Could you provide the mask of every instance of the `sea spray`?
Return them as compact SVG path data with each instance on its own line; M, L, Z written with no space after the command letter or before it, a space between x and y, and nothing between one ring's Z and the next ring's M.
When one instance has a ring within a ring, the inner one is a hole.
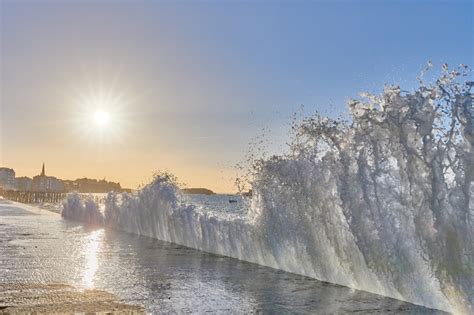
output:
M89 197L84 200L79 194L75 193L70 193L67 198L65 202L62 210L61 215L66 218L73 218L82 222L101 225L104 223L104 216L100 210L100 206L94 201L92 197Z
M252 173L253 196L246 211L236 214L206 210L185 202L173 178L167 174L156 175L152 182L133 195L109 193L103 211L91 200L83 202L75 195L70 196L64 206L63 217L103 224L130 232L273 267L451 312L473 313L474 257L474 232L472 220L474 213L474 117L472 82L461 82L469 73L465 66L451 72L444 66L440 78L430 86L421 82L417 91L407 92L395 86L387 87L380 96L365 94L362 99L349 101L350 121L334 120L316 115L305 119L295 127L296 134L289 154L255 161Z

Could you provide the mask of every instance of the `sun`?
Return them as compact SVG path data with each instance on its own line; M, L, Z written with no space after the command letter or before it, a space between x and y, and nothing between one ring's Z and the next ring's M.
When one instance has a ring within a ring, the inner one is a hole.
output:
M96 111L94 115L94 120L97 125L99 125L103 126L108 124L110 119L109 115L107 112L101 111Z
M76 90L76 95L72 101L72 107L71 111L75 111L75 115L71 115L71 121L76 127L77 135L88 142L100 148L120 142L127 134L127 127L130 126L130 121L131 116L127 114L128 107L131 103L130 98L125 92L125 89L114 88L115 83L107 85L100 80L92 80L86 86Z

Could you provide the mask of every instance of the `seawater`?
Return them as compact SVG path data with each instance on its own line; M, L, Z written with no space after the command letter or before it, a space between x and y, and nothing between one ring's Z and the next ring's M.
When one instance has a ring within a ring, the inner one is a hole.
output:
M440 77L429 85L420 80L420 86L412 91L406 91L397 86L387 86L380 95L363 94L361 98L349 101L349 119L333 119L316 115L305 118L293 126L293 140L286 154L253 161L249 171L253 194L250 200L241 199L233 212L222 206L223 200L183 196L171 176L164 174L156 176L153 181L134 194L109 194L103 205L71 195L66 202L62 213L64 217L108 226L128 232L155 238L212 253L227 256L414 303L455 313L472 313L474 301L474 113L472 88L467 67L451 70L444 65Z

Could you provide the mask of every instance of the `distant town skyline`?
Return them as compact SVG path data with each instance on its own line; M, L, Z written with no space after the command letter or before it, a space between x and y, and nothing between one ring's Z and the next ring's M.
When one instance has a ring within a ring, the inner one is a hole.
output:
M32 176L16 176L18 175L14 168L8 167L0 166L0 189L6 190L48 192L70 192L75 191L85 193L104 193L112 191L120 192L125 191L130 191L130 189L121 187L121 184L116 182L106 181L105 178L100 179L88 178L84 177L73 179L75 180L69 179L59 178L55 176L47 175L45 165L43 162L40 173Z
M15 170L16 175L20 175L19 174L22 176L16 176L19 177L28 177L32 178L37 175L46 175L46 164L45 162L41 162L39 168L40 172L34 172L30 174L25 174L17 172L15 167L10 166L6 165L0 165L0 168L9 168ZM70 177L73 178L89 178L86 176L76 176L74 177ZM93 178L102 179L106 179L108 178L104 177L97 176Z
M335 116L346 111L345 101L363 91L379 92L385 84L397 83L407 90L415 86L417 76L429 59L437 66L446 63L454 66L463 63L473 66L472 25L473 1L254 1L62 1L50 0L24 1L0 0L0 165L13 167L20 176L31 176L37 172L38 160L46 162L50 173L61 178L106 178L132 189L149 181L156 170L169 170L190 187L205 187L217 192L233 192L238 171L234 166L243 161L253 139L267 129L263 151L284 152L292 114L304 106L304 115L318 110L324 115Z

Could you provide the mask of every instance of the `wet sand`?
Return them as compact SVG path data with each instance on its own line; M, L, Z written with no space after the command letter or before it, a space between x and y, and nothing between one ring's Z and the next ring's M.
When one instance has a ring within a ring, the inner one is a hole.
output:
M127 304L119 302L116 296L105 291L92 289L81 291L68 285L62 284L32 284L6 283L0 285L0 314L18 314L33 313L37 314L84 313L107 314L107 313L124 314L145 314L144 308L140 306Z

